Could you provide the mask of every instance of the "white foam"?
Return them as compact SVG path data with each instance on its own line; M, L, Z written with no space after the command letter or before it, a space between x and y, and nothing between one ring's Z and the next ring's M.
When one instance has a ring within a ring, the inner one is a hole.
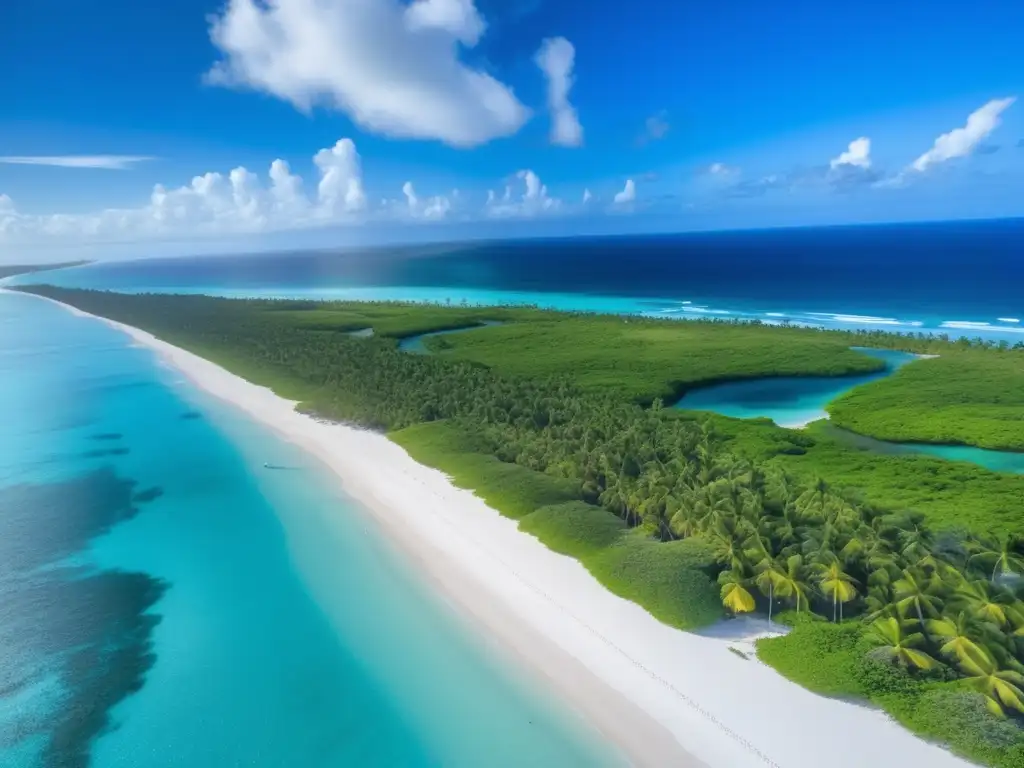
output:
M998 321L1004 323L1020 323L1020 320L1018 318L1002 317L997 319Z
M824 320L839 323L845 323L867 325L880 325L910 327L920 327L924 324L919 321L905 321L895 318L871 316L842 313L830 313L808 312L806 315L816 318L820 318Z
M976 329L990 329L992 328L991 324L987 322L967 321L945 321L940 324L940 327L949 328Z
M772 312L763 313L768 317L777 317L782 318L788 316L784 313Z
M683 312L703 314L728 315L732 314L729 310L717 310L702 306L689 306L681 308Z

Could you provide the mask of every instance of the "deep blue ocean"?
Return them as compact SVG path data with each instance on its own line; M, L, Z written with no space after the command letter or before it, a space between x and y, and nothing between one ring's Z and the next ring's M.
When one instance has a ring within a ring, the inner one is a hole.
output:
M285 768L584 767L616 764L608 745L489 651L405 566L323 467L236 411L200 392L116 330L33 297L0 292L0 723L0 766L7 768ZM264 462L289 469L269 472Z
M412 300L481 303L530 303L566 309L643 313L663 317L710 317L756 319L771 323L790 322L824 327L878 329L1024 341L1024 221L1016 220L618 237L520 241L174 259L139 259L20 278L20 282L44 280L62 285L127 291L200 292L229 296L269 296Z

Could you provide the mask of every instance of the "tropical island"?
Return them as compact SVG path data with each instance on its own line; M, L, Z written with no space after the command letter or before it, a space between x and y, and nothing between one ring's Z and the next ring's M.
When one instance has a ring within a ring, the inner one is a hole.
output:
M1017 577L1024 567L1024 477L938 457L869 451L840 437L835 428L878 440L963 445L998 450L1024 449L1024 346L884 333L842 332L719 321L679 321L552 312L535 309L237 299L79 291L39 285L20 289L150 333L294 402L308 415L383 432L421 464L439 469L552 549L577 559L605 586L674 628L693 631L729 616L758 613L787 633L757 641L758 657L788 678L821 694L863 700L884 709L906 727L969 758L993 766L1024 766L1024 590ZM924 356L879 381L851 390L829 406L831 421L788 430L766 419L742 420L672 407L688 391L718 383L770 377L839 377L878 372L884 364L852 347L899 350Z

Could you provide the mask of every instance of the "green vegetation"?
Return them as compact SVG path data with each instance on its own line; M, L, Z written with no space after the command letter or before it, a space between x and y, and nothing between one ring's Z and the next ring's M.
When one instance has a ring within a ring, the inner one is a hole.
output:
M542 507L520 520L520 529L539 538L552 550L580 559L597 553L619 542L626 527L625 521L602 508L579 501L572 501L564 504Z
M914 510L924 515L935 530L966 530L978 533L1024 535L1024 476L993 472L973 464L920 455L887 455L856 449L831 436L827 422L815 423L800 431L782 429L769 422L741 421L712 416L715 433L728 441L730 451L754 461L774 464L806 482L822 476L846 493L880 508L892 510Z
M684 323L604 316L563 316L526 323L513 323L478 334L464 334L426 340L426 347L446 358L476 362L507 374L529 377L555 377L571 370L574 383L584 391L623 396L646 405L658 397L666 401L678 399L689 386L719 381L764 376L807 375L840 375L875 371L884 367L880 361L851 350L847 342L800 330L775 339L779 343L766 343L765 327L727 323Z
M554 549L576 557L604 584L674 626L691 629L727 613L791 611L795 630L787 637L761 643L762 657L783 673L821 693L868 698L913 728L997 766L1021 765L1024 749L1017 718L1024 713L1024 607L1015 574L1024 571L1024 479L930 458L867 454L815 430L798 431L663 408L656 394L708 380L779 373L840 372L867 359L845 349L852 342L930 350L940 347L981 357L1019 354L933 340L716 323L681 324L517 310L219 300L204 297L133 296L38 287L32 290L151 332L303 402L301 408L324 417L387 431L418 460L441 469ZM507 324L428 341L437 355L410 355L399 351L394 337L499 319ZM373 338L355 338L340 331L374 327Z
M349 332L373 327L375 337L401 338L430 332L470 327L489 321L507 321L530 316L529 312L514 309L496 308L437 307L430 305L419 305L411 312L411 306L391 303L356 303L324 305L320 302L289 301L285 302L247 302L251 305L272 313L272 318L289 326L322 331Z
M991 698L970 680L958 680L954 669L937 660L927 671L911 672L907 664L887 662L895 647L889 632L864 634L857 623L832 624L806 613L801 616L787 614L780 618L794 628L787 636L758 640L758 656L787 677L823 695L867 700L887 711L906 727L924 737L945 742L956 752L972 760L1001 768L1021 768L1024 764L1024 733L1017 720L993 713ZM898 633L902 645L914 655L927 653L920 649L927 644L922 633L909 632L894 616L885 622ZM949 644L940 637L934 642Z
M471 489L489 505L507 516L519 520L542 508L559 509L579 499L578 487L569 480L538 472L518 464L504 462L480 450L480 444L448 422L435 421L416 425L391 434L391 439L403 447L418 462L441 470L450 476L452 482L460 487Z
M1024 355L1015 350L994 351L951 347L938 358L917 362L902 369L887 379L850 391L828 406L831 417L838 424L859 433L886 440L972 445L991 449L1024 451Z
M82 266L89 263L88 261L74 261L67 262L33 265L0 265L0 279L22 274L27 274L73 267Z

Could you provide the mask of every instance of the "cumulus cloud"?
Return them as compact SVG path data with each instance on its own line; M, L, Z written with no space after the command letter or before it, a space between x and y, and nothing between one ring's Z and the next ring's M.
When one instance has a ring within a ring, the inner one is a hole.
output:
M324 216L332 217L361 210L365 205L366 200L363 190L360 162L354 143L350 138L340 139L331 149L321 149L314 157L314 164L320 169L321 177L318 188L320 204L319 213Z
M523 182L524 191L518 198L513 196L511 186L506 186L503 197L499 200L492 190L489 190L485 211L489 216L498 218L521 217L529 217L560 210L561 201L549 195L547 187L531 169L518 171L515 178Z
M437 220L445 218L452 208L452 202L448 197L440 195L423 200L418 197L412 182L407 180L401 188L406 201L406 214L413 218L428 220ZM453 190L452 198L458 197L458 190Z
M405 16L408 26L415 31L426 29L444 30L466 45L474 47L484 32L485 25L472 0L417 0L406 9Z
M150 156L118 155L63 155L61 156L0 156L0 163L9 164L47 166L86 169L129 170L136 163L156 159Z
M871 166L870 150L871 146L870 138L864 137L860 137L850 142L847 149L838 156L830 161L830 169L836 169L847 166L866 169Z
M824 180L838 191L849 192L871 185L877 184L881 178L881 174L873 166L871 155L871 140L867 137L860 137L850 142L847 149L831 160L828 167L823 170ZM803 174L803 180L809 183L815 183L815 169Z
M632 179L628 179L625 183L624 188L614 196L614 203L619 204L626 204L634 202L636 198L636 189L634 181Z
M366 207L360 160L354 144L350 139L341 139L332 147L320 150L313 159L319 178L314 198L307 195L301 178L292 173L286 161L279 159L271 163L265 182L253 171L240 166L226 173L210 172L196 176L186 185L170 189L162 184L155 185L146 204L136 208L110 209L90 214L59 214L39 215L20 213L9 197L0 194L0 235L16 242L31 242L53 238L93 238L103 241L252 233L358 221L365 217Z
M470 147L517 132L530 115L509 87L487 73L461 62L459 45L474 46L485 28L472 0L418 0L410 5L397 0L230 0L222 12L211 19L210 38L222 56L206 75L211 84L255 90L273 95L306 112L319 105L343 112L364 130L399 138L439 140L453 146Z
M552 121L550 139L553 144L570 147L579 147L583 141L583 130L576 110L570 102L568 96L574 80L573 72L575 53L573 45L563 37L545 39L535 57L535 62L544 73L547 80L547 99Z
M933 147L916 159L911 165L909 170L923 172L934 166L952 159L968 156L1000 125L1002 113L1014 103L1015 97L993 99L969 115L966 125L941 135L935 140Z

